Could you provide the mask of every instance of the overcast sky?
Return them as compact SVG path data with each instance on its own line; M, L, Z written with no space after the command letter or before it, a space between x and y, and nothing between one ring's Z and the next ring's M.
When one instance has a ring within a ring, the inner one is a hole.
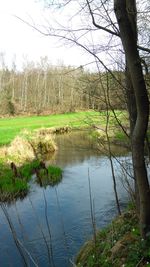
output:
M88 63L88 59L85 55L80 49L76 48L70 48L60 44L58 40L48 37L43 36L16 18L15 15L27 21L31 21L32 20L40 23L40 20L46 16L47 16L41 3L37 1L31 0L0 0L0 53L5 53L5 62L10 67L15 55L16 59L16 63L19 68L22 65L23 61L39 61L41 57L48 56L51 64L56 65L61 62L67 65L79 66Z

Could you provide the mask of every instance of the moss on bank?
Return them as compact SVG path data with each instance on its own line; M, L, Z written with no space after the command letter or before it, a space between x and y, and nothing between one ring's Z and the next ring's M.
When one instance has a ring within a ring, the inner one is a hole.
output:
M102 230L97 233L96 243L92 240L88 242L83 246L78 255L76 261L77 267L136 267L134 266L142 267L146 266L150 267L150 236L146 241L141 239L138 225L138 221L134 210L126 212L114 220L112 222L109 226Z

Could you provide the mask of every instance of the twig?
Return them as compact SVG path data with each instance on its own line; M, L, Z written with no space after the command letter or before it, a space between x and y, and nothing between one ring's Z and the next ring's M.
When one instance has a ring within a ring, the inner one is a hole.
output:
M135 267L139 267L141 262L143 261L144 257L142 257Z
M43 193L45 205L45 217L48 230L50 242L50 247L51 255L52 265L55 267L55 265L53 257L53 253L52 240L51 232L49 223L47 213L47 202L44 190L43 189Z
M30 259L36 267L40 267L39 266L35 261L30 253L25 247L19 239L17 239L19 244L20 244L20 245L24 250L29 257Z
M20 244L19 244L17 236L13 225L10 218L6 208L5 208L4 204L1 203L0 205L2 209L6 219L10 228L14 241L18 250L20 254L22 259L23 259L24 265L24 266L28 266L28 263L21 248L20 249Z
M50 267L51 267L51 253L49 249L48 242L47 241L44 233L42 227L40 223L37 215L32 202L30 198L29 199L29 200L31 204L31 206L34 212L37 222L38 225L42 235L43 239L45 243L45 245L47 249L49 264Z
M93 234L95 247L96 247L96 226L94 212L94 208L93 210L94 206L92 203L92 198L91 185L90 180L89 167L88 169L88 177L89 189L90 203L90 207L91 217L93 230Z
M77 266L70 258L69 261L72 265L73 267L77 267Z

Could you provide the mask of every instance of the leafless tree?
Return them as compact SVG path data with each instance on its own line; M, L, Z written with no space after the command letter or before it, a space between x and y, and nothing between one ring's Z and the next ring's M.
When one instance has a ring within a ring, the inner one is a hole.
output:
M59 8L75 10L74 15L71 11L69 20L62 25L61 21L53 26L48 26L43 31L43 28L38 28L38 31L48 36L54 36L66 42L73 43L86 51L89 55L94 57L97 64L102 66L101 71L107 70L115 80L116 78L113 71L115 69L114 65L109 67L110 58L115 59L114 63L117 63L116 55L120 54L124 55L124 72L126 76L126 83L122 85L122 86L127 103L130 121L130 135L133 163L136 186L136 190L139 206L140 226L141 234L145 239L150 229L150 208L149 204L150 200L150 195L148 179L145 163L144 154L144 147L148 125L149 115L149 102L147 89L142 68L141 53L150 53L150 48L146 47L146 43L141 41L138 34L139 22L137 20L137 16L140 12L141 5L138 1L132 0L107 0L95 1L91 0L75 1L65 1L61 0L50 4L48 0L49 8L57 9L55 4L59 4ZM103 61L101 56L102 52L105 53L105 57L109 56L109 60ZM149 12L146 6L147 1L142 2L146 8L143 12ZM80 14L79 21L75 18Z

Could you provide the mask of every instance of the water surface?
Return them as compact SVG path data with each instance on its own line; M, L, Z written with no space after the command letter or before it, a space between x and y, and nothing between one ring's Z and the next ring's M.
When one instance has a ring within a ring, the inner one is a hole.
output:
M93 231L91 217L89 186L90 179L92 198L94 205L94 212L97 228L102 228L108 224L117 213L114 194L111 174L110 163L106 156L99 153L93 147L93 143L87 137L87 133L84 132L80 133L75 132L55 137L58 145L58 151L49 162L55 164L63 168L63 177L62 181L58 186L52 187L42 188L33 183L31 186L31 192L25 199L19 200L12 204L5 207L11 221L10 226L2 210L0 213L0 266L4 267L9 266L20 267L25 265L14 241L14 236L18 240L27 262L26 265L31 266L41 266L69 267L75 256L84 242L92 236ZM118 188L119 196L122 207L126 206L127 200L127 195L118 178ZM123 158L123 151L119 151L118 158ZM116 163L116 170L119 171L120 166Z

